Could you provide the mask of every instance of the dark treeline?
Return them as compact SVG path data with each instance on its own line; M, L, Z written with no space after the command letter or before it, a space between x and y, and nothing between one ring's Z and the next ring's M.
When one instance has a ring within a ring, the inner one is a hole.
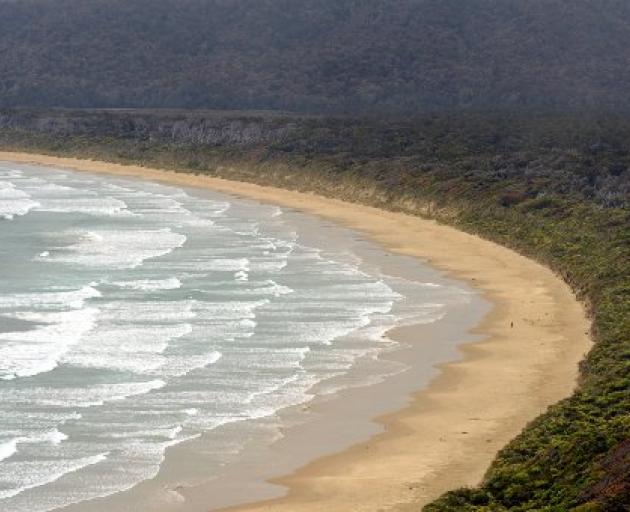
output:
M213 171L213 158L220 160L232 158L246 162L316 166L331 175L355 175L367 184L380 183L394 191L400 184L415 183L417 190L407 187L404 192L427 196L428 176L438 180L431 185L468 182L491 189L506 190L502 201L513 203L559 194L593 202L604 208L630 207L630 122L625 117L592 113L570 114L505 114L472 112L453 114L423 114L404 119L305 116L277 113L190 111L92 111L0 110L0 127L6 134L39 133L63 147L68 136L76 146L77 137L109 139L114 147L124 147L141 152L145 146L155 154L157 148L170 148L181 156L178 165ZM456 186L450 194L461 199Z
M625 0L395 0L73 0L0 0L0 106L131 107L158 107L276 109L309 112L401 112L471 108L601 108L611 110L630 109L630 3Z

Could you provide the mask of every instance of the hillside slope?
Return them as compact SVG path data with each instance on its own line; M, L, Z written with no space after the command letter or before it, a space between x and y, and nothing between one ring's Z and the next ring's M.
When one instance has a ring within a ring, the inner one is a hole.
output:
M407 112L411 110L466 108L585 108L630 109L630 3L622 0L400 0L109 0L0 0L0 106L256 108L313 111Z

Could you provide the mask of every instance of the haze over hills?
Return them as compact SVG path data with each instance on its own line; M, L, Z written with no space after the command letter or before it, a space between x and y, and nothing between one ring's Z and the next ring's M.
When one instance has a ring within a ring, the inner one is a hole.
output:
M185 107L294 110L298 111L403 112L435 109L484 108L630 109L630 3L625 0L395 0L125 0L0 0L0 106L93 107Z

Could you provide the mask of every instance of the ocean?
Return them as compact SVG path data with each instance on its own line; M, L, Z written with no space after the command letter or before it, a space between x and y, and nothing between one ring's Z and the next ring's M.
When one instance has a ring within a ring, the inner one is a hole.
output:
M388 272L368 256L372 245L358 247L346 231L277 207L208 192L155 183L5 162L0 164L0 511L46 512L122 493L158 476L169 448L203 439L206 478L232 465L263 430L251 427L262 419L278 417L279 412L349 388L370 386L410 370L410 364L382 356L402 348L386 334L395 326L437 323L453 308L464 307L474 301L471 289L444 279L414 279ZM457 356L454 343L426 362L429 367Z

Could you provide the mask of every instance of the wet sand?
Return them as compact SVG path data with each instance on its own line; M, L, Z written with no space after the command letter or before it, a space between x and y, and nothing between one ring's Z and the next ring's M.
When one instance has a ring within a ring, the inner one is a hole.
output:
M317 459L288 475L273 481L287 488L286 496L239 507L248 511L375 511L385 508L402 511L415 510L448 489L478 483L498 450L549 405L569 395L575 387L579 363L591 346L589 335L590 324L581 305L564 282L549 269L506 248L433 221L312 195L233 181L110 163L18 153L0 152L0 159L147 179L184 186L201 187L294 209L323 217L359 232L391 252L419 258L453 278L466 282L478 289L494 307L473 332L479 340L460 346L465 357L455 362L441 365L439 374L400 411L377 418L384 431L339 453Z

